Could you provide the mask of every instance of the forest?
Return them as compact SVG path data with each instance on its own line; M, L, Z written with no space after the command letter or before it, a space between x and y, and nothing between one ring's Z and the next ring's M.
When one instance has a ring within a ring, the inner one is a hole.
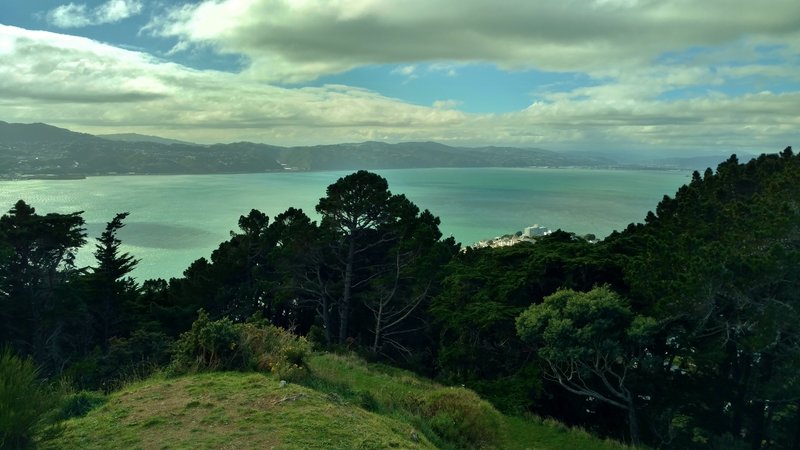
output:
M0 367L14 354L34 363L40 380L67 379L80 389L112 390L133 373L142 376L174 366L192 331L204 326L212 340L239 324L268 323L307 339L314 348L334 352L354 352L368 359L409 369L449 385L466 385L506 414L534 413L635 445L669 449L800 449L800 157L789 147L777 154L764 154L744 164L732 156L716 168L698 172L672 196L666 196L643 220L594 243L562 229L532 242L505 248L470 249L441 234L437 217L402 195L391 192L385 178L362 169L330 184L316 207L320 222L294 207L272 218L255 209L242 214L236 231L207 258L196 259L179 278L136 281L129 277L138 259L120 249L119 230L125 226L126 211L110 219L97 241L92 267L77 267L74 253L88 242L81 213L42 215L22 199L0 218L0 340L6 345ZM203 358L223 362L224 354L213 352Z

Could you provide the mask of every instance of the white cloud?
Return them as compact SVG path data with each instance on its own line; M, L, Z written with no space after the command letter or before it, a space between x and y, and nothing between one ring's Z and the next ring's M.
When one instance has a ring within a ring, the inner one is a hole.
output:
M150 23L146 29L157 35L176 38L185 45L196 44L210 45L222 52L242 54L251 59L251 75L268 80L301 81L367 64L401 64L444 61L457 63L488 62L509 69L537 68L541 70L594 72L616 68L643 67L664 53L737 42L742 39L793 41L799 44L800 3L795 0L771 0L768 5L750 0L610 0L590 2L583 0L506 0L501 4L484 0L408 0L401 2L378 0L207 0L173 8Z
M433 102L432 107L436 109L454 109L464 103L457 100L449 99L447 100L437 100Z
M110 0L101 6L96 10L96 14L98 23L113 23L141 13L143 6L140 0Z
M458 70L458 65L454 64L442 63L433 63L428 66L428 70L431 72L440 72L445 74L450 77L454 77L458 75L457 68Z
M25 122L43 121L88 130L127 128L201 140L216 141L248 139L281 143L304 143L337 142L365 137L377 129L385 129L387 134L395 136L400 129L422 130L453 125L465 120L466 115L457 111L443 111L408 104L357 88L335 85L289 89L252 82L244 76L225 72L193 70L176 64L164 62L143 53L120 49L84 38L0 25L0 107L6 120Z
M115 23L135 15L140 14L143 8L143 3L139 0L110 0L96 8L90 10L86 4L81 4L71 3L59 6L48 12L46 16L47 20L56 27L65 28L78 28L93 25Z
M589 85L556 91L550 88L534 94L538 100L522 111L503 114L468 114L458 110L459 104L452 100L441 100L428 107L411 104L370 91L341 85L291 88L274 86L252 77L252 72L236 73L192 69L139 52L121 49L84 38L0 25L0 120L16 122L44 122L88 132L103 133L131 131L202 142L247 140L286 145L315 144L369 140L408 141L431 140L460 145L513 145L565 149L646 149L650 151L712 149L719 151L772 151L799 141L800 116L796 113L800 92L756 92L739 95L711 91L690 98L670 97L672 91L704 85L710 90L738 77L771 76L797 77L797 70L778 70L760 63L730 65L713 70L689 64L662 64L650 67L604 69Z
M62 5L48 12L47 17L48 21L54 25L61 28L74 28L87 26L92 24L92 21L87 14L87 8L85 4L78 4L70 3L65 5Z
M416 69L416 65L405 65L392 70L392 73L402 75L408 77L413 75Z

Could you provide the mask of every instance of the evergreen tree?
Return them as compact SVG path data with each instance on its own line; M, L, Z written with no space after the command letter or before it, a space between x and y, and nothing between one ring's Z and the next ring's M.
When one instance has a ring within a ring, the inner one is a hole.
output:
M79 272L74 263L76 250L86 241L81 213L39 215L33 208L20 199L8 213L0 218L0 234L5 242L0 248L0 316L3 320L4 336L20 354L32 356L37 364L41 365L44 373L60 372L75 355L85 350L89 338L85 333L86 313L84 304L74 288L74 283Z
M139 261L128 253L120 251L121 241L118 237L118 231L124 227L123 221L130 213L124 212L118 214L107 224L96 245L94 255L98 264L87 277L89 308L92 314L95 333L95 342L106 348L109 340L113 336L119 337L132 331L136 324L132 323L131 310L131 303L137 295L137 286L135 282L129 275L135 268Z

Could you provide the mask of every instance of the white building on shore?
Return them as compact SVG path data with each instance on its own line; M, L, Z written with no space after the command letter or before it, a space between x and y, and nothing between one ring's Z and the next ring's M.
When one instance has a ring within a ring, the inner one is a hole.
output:
M545 227L541 226L535 223L534 225L527 227L523 230L523 236L529 237L529 238L545 236L551 234L552 232L551 230Z

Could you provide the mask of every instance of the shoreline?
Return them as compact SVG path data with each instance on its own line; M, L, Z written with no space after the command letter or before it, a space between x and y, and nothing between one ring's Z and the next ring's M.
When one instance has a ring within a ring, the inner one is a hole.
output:
M132 172L118 173L114 172L79 174L26 174L0 175L0 181L14 181L47 180L53 181L68 180L81 180L93 177L140 176L183 176L232 175L274 174L283 173L309 173L344 172L362 170L357 168L343 169L338 168L307 170L286 168L288 169L254 172L186 172L166 173ZM451 169L455 170L468 169L517 169L586 170L617 170L640 171L677 172L696 170L687 168L665 167L619 166L446 166L442 167L434 166L427 166L423 167L381 168L362 169L372 171L404 170Z

